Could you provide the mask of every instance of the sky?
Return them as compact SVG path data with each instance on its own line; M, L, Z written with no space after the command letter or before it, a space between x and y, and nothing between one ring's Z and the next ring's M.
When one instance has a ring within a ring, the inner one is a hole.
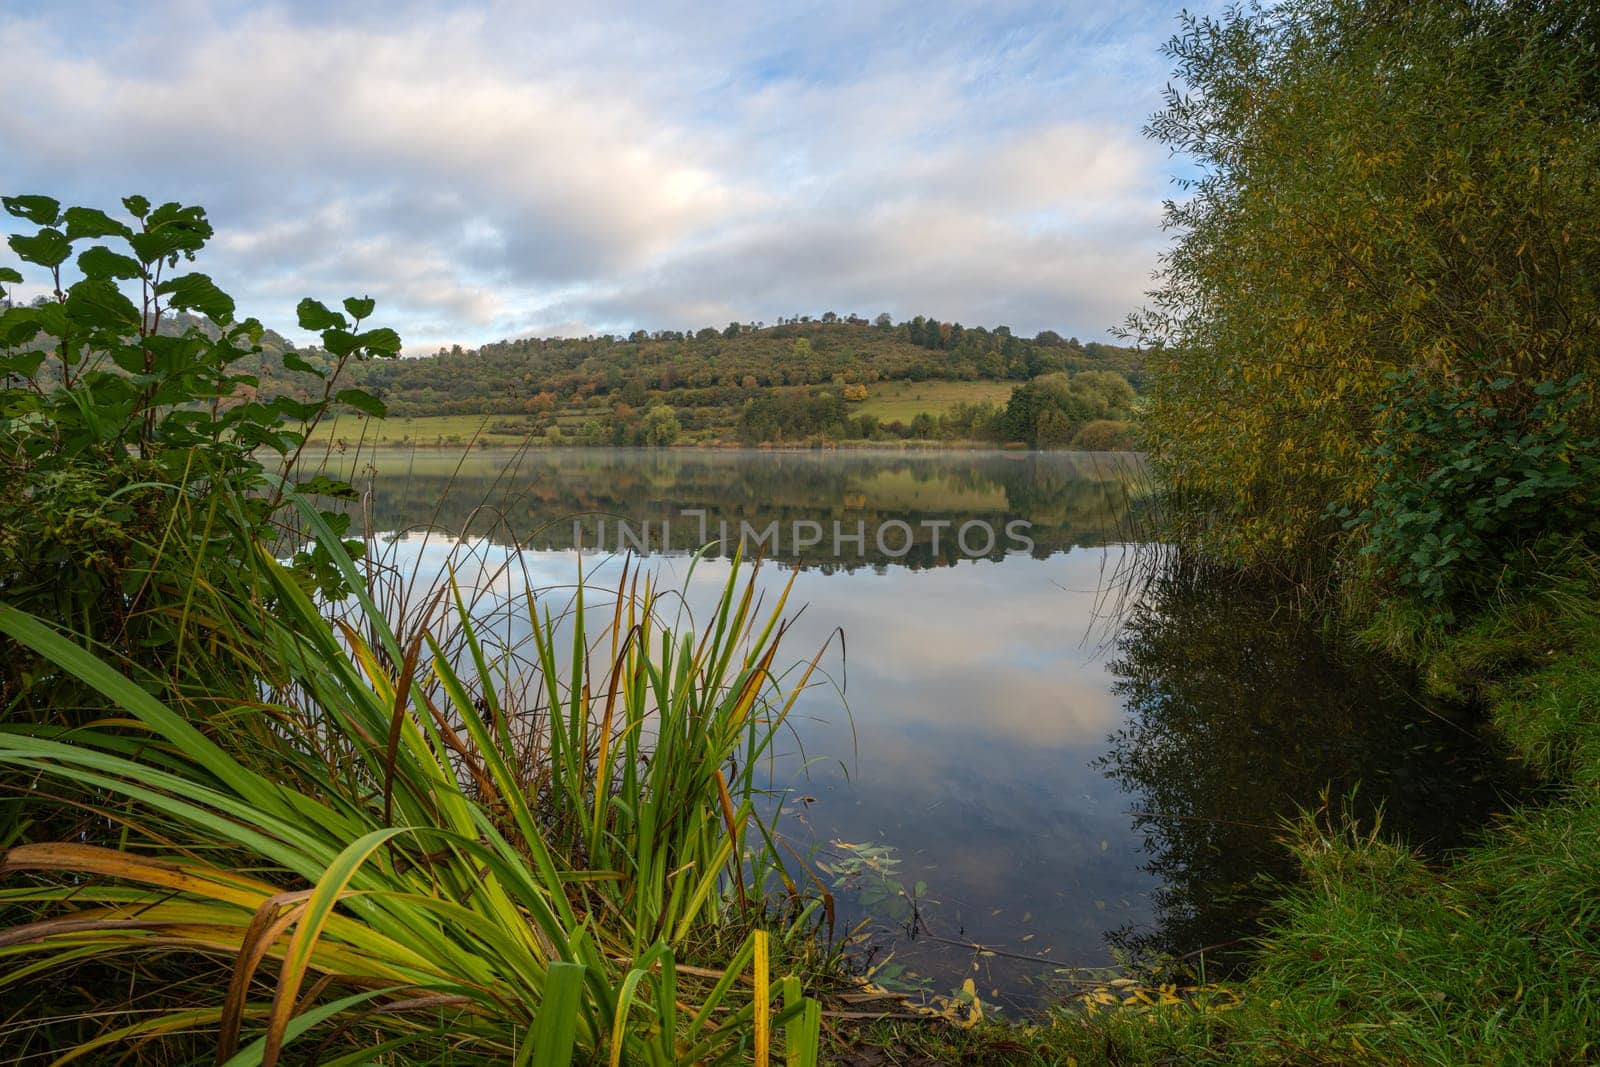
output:
M1101 340L1139 304L1164 243L1160 208L1183 164L1140 133L1168 80L1160 45L1178 28L1176 2L734 4L260 3L146 0L123 3L5 5L0 22L9 93L0 110L0 190L115 210L128 193L204 206L218 234L198 263L250 314L291 336L298 299L372 295L411 353L518 337L698 328L827 312L916 316ZM0 215L0 233L30 229Z

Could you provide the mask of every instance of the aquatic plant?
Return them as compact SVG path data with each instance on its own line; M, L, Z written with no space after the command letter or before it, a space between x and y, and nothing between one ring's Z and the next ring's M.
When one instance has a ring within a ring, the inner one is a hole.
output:
M820 1012L794 975L773 979L774 955L807 952L819 902L800 899L755 811L759 760L807 678L780 688L773 677L784 601L758 614L751 583L732 571L706 634L668 633L656 623L658 592L635 579L620 584L608 623L592 633L581 602L559 652L551 618L536 624L544 730L534 746L517 745L495 664L485 653L457 587L450 590L465 661L447 654L432 628L399 636L371 601L355 564L317 510L301 501L302 512L360 605L360 626L330 623L293 573L262 550L252 563L271 592L257 631L287 682L218 713L269 722L265 749L236 743L243 732L209 732L146 690L147 677L16 608L0 607L0 631L105 701L81 728L69 731L12 723L0 727L0 763L32 792L77 789L81 805L116 830L116 847L73 841L14 842L0 860L6 914L27 917L0 934L4 997L23 1008L4 1023L12 1049L57 1049L60 1062L156 1042L170 1060L190 1042L216 1045L216 1063L274 1063L294 1043L322 1062L366 1062L381 1056L560 1065L577 1053L614 1064L715 1062L748 1052L764 1063L779 1032L791 1063L815 1063ZM102 980L81 1014L38 994L66 989L78 968L99 968ZM768 907L763 888L774 878L790 891L787 907Z

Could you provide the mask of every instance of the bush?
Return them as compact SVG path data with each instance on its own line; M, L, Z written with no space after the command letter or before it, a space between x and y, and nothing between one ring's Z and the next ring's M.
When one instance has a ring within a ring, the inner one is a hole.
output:
M399 354L400 338L390 329L359 329L374 307L370 299L344 301L345 317L308 298L299 305L300 326L321 332L330 359L321 368L289 351L282 365L312 381L314 401L255 396L264 327L254 319L236 320L234 301L203 273L176 273L203 249L213 232L202 208L125 197L125 218L32 195L3 198L6 212L38 228L7 239L24 264L47 278L55 299L0 311L0 599L74 630L175 685L198 673L213 684L233 664L239 693L254 692L254 654L220 633L209 603L233 585L250 583L257 540L272 536L275 510L310 430L335 403L380 416L382 402L358 390L338 388L341 373L350 361ZM20 650L0 643L0 703L9 718L69 720L82 688ZM323 554L312 552L299 561L306 581L338 584ZM319 477L302 484L309 493L348 495L349 486ZM341 534L349 518L330 511L322 518ZM4 267L0 285L21 283L22 273ZM74 265L82 279L67 285L62 275ZM276 455L271 472L257 456L263 450ZM138 305L123 292L137 289Z
M1072 441L1072 448L1090 451L1130 451L1138 446L1133 424L1125 420L1102 419L1090 421L1081 427Z
M347 361L399 353L393 330L360 330L374 302L346 299L343 315L307 299L298 314L332 357L322 368L290 353L283 364L316 379L311 402L253 396L261 324L233 321L233 302L202 274L163 277L212 235L201 209L124 200L134 224L34 195L4 199L5 209L40 228L9 243L54 282L56 301L0 311L0 783L0 1002L0 1059L49 1050L74 1058L277 1063L290 1042L296 1062L372 1061L713 1063L778 1052L790 1063L815 1064L821 1012L794 975L776 976L772 949L808 951L823 901L801 897L761 817L762 760L812 671L785 685L773 670L784 598L764 617L736 560L705 639L659 629L663 592L620 585L609 631L586 630L581 597L574 618L530 617L532 660L480 629L451 569L413 614L397 588L369 584L355 564L364 545L342 540L348 516L316 507L314 496L352 497L348 483L293 475L310 429L335 404L382 416L377 399L336 385ZM76 259L84 280L63 290L62 269L76 241L118 237L131 255L97 243ZM580 662L591 639L612 649L596 674ZM282 535L313 546L282 565ZM781 882L787 906L765 895ZM142 288L142 309L121 291Z
M1376 558L1385 574L1445 619L1494 580L1509 557L1553 532L1600 532L1600 439L1580 436L1573 417L1589 400L1580 375L1522 390L1511 375L1452 384L1430 381L1428 373L1415 369L1391 375L1391 385L1378 408L1379 442L1367 452L1378 477L1370 505L1352 517L1346 508L1346 528L1365 531L1363 553Z

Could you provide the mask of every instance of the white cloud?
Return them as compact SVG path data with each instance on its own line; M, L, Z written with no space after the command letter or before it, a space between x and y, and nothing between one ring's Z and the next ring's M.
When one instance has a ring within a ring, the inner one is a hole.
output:
M823 310L890 311L1097 335L1136 304L1157 248L1162 159L1136 132L1161 83L1152 45L1169 13L1077 8L858 5L813 11L602 6L582 13L516 4L342 9L191 3L128 10L124 22L69 4L29 18L0 15L0 44L26 105L0 111L0 183L100 205L131 192L207 205L220 234L206 265L249 313L288 326L297 297L371 293L416 350L590 323L596 329L699 325ZM1145 101L1128 97L1136 76Z

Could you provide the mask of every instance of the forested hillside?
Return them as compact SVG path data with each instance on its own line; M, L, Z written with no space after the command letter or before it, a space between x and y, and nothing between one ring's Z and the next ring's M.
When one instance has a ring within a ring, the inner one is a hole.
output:
M733 323L721 330L637 332L629 336L504 340L473 350L441 350L436 355L356 367L358 383L383 399L391 416L413 419L441 416L495 416L486 427L498 437L536 435L560 443L666 444L685 439L790 443L831 439L943 439L1013 441L1046 446L1068 445L1093 422L1125 423L1144 372L1137 350L1058 336L1050 330L1025 339L1004 328L971 328L921 317L897 324L882 315L875 321L831 315L799 318L771 326ZM262 393L311 399L319 383L269 351L261 370ZM1014 386L1043 380L1056 385L1028 392L1015 412L1006 403ZM1090 432L1099 444L1126 444L1127 426L1119 425ZM302 353L303 359L322 367L326 357ZM1072 387L1068 381L1087 371L1098 372ZM1039 406L1040 395L1061 402ZM432 440L425 429L415 440Z

